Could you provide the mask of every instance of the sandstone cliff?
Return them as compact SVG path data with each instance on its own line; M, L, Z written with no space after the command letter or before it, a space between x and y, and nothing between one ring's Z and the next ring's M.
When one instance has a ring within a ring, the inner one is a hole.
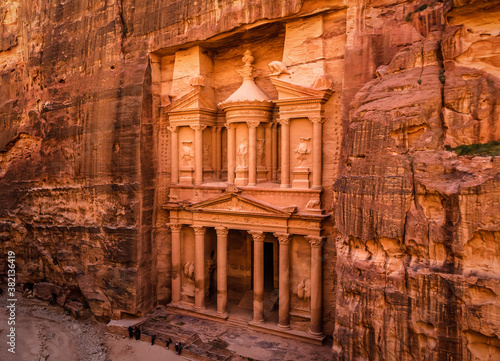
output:
M149 311L156 303L168 301L169 265L157 264L157 255L169 258L169 237L161 214L157 214L159 194L157 143L158 117L149 53L158 49L182 47L251 24L329 9L345 11L346 38L341 89L342 125L336 135L342 135L340 166L324 172L336 176L331 210L334 215L330 227L337 235L335 251L328 251L326 261L337 271L324 276L334 279L335 306L323 312L333 319L333 360L495 360L500 358L499 283L500 258L499 159L492 150L474 154L472 145L499 141L500 45L500 2L459 0L440 2L392 0L367 1L275 0L271 1L115 0L26 1L4 0L0 2L0 241L0 251L15 250L21 283L49 281L87 299L94 314L106 318Z

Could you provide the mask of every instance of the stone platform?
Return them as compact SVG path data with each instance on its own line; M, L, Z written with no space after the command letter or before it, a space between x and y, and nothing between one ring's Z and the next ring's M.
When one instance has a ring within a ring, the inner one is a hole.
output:
M237 360L248 359L272 361L273 360L330 360L331 349L332 345L331 338L326 338L322 346L282 337L277 333L263 334L264 329L272 327L271 323L258 326L258 331L253 330L254 326L248 324L248 321L242 322L235 322L234 317L228 317L227 322L223 319L202 319L185 314L182 309L177 309L175 313L169 308L160 307L142 319L111 321L108 325L108 332L128 335L127 329L128 325L140 325L142 332L141 340L150 342L150 337L153 332L157 335L155 344L165 347L165 340L171 338L174 344L180 341L184 346L182 356L189 359L204 360Z

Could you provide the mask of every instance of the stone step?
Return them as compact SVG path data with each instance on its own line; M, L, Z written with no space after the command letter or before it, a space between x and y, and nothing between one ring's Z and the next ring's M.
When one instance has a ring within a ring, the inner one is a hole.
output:
M226 319L226 324L242 328L247 328L248 326L249 319L244 318L240 317L232 316L228 316L227 321Z

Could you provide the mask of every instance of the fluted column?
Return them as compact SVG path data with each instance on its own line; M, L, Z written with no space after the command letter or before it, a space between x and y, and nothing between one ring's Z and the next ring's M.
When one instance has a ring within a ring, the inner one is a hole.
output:
M322 189L322 126L324 118L320 116L316 117L311 117L310 120L313 124L313 175L312 189Z
M254 244L254 275L253 298L253 323L264 323L263 310L264 277L264 233L252 231L248 233L251 234L253 238Z
M279 241L279 317L278 328L283 329L290 329L290 261L289 250L290 234L275 234Z
M228 132L227 153L228 163L227 167L228 177L228 184L233 184L235 177L235 172L236 151L235 147L236 129L235 125L227 122L226 127Z
M201 184L203 181L203 131L206 127L206 125L193 125L189 126L195 131L194 144L195 152L195 163L194 178L195 184Z
M172 293L172 302L179 302L181 299L181 244L180 239L182 224L169 224L171 232L171 237L172 249L171 253L172 269L172 283L171 287Z
M217 315L225 315L227 312L227 242L228 228L223 227L215 228L217 235Z
M256 130L259 124L259 121L252 121L247 123L248 128L249 146L249 177L248 186L255 186L257 182L257 149L256 134Z
M278 133L277 124L273 124L272 126L272 130L271 134L272 138L272 149L271 156L272 180L277 180L278 158Z
M283 118L278 120L281 125L281 188L290 188L290 138L289 119Z
M205 309L205 238L206 228L199 226L191 226L194 230L195 236L195 309Z
M175 126L169 126L168 128L171 133L171 183L176 184L179 182L179 151L178 153L179 147L179 137L178 139L179 131L179 127Z
M314 336L323 336L322 327L322 255L323 237L308 236L304 238L309 241L311 248L311 319L309 333Z

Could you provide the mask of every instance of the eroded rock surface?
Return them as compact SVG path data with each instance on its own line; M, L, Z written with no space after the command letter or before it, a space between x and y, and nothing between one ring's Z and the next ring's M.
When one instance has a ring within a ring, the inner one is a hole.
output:
M458 156L451 148L500 140L499 120L500 68L500 2L457 0L438 2L396 1L218 1L56 1L50 2L5 0L0 3L0 236L2 253L15 250L20 283L48 281L72 294L83 295L96 316L104 318L143 313L170 299L170 264L161 260L170 258L170 241L160 212L162 180L158 166L158 119L150 53L162 49L181 49L183 44L222 45L217 35L262 22L332 10L324 36L339 37L340 49L326 48L329 71L344 79L335 90L342 124L325 128L325 149L336 155L334 139L342 139L340 167L334 154L324 174L332 183L330 234L338 234L335 247L325 249L325 278L335 286L324 290L327 307L323 312L333 330L333 360L495 360L500 358L499 283L500 261L499 156ZM241 46L246 36L240 34L223 41L226 49ZM337 118L337 106L331 105L325 113L330 122ZM296 53L305 45L315 52L317 43L302 44L298 39ZM276 51L263 41L261 53ZM228 51L228 57L241 57Z

